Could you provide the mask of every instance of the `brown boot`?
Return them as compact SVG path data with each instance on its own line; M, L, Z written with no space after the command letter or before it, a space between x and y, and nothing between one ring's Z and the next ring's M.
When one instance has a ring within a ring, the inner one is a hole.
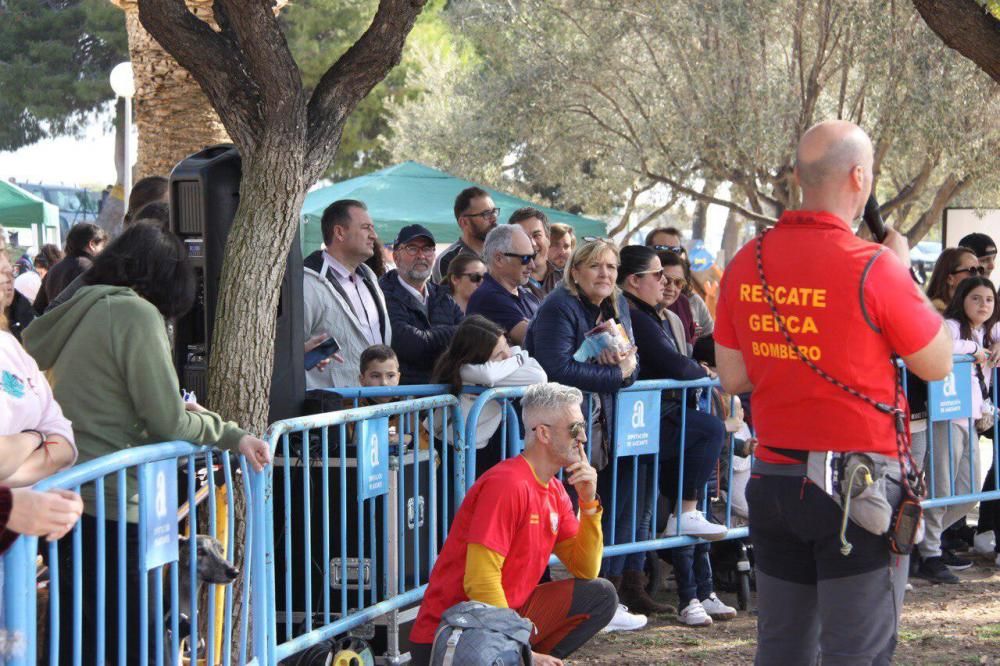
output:
M620 592L622 583L622 575L616 576L606 576L605 578L611 582L614 586L617 592Z
M630 612L648 615L656 613L665 614L676 614L676 609L669 605L659 603L649 595L645 588L646 580L644 573L636 571L625 571L623 575L619 595L620 602L628 607Z

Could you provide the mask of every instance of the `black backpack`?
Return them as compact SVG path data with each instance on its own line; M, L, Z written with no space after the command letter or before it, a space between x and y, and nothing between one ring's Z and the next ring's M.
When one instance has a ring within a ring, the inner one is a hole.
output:
M434 638L430 661L431 666L530 666L532 662L530 638L534 630L534 625L511 609L499 608L475 601L466 601L453 606L444 613Z

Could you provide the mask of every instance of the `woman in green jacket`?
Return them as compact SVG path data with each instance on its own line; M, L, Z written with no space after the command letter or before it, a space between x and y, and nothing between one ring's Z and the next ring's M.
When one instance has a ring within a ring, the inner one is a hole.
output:
M216 414L182 400L164 320L181 316L191 309L195 295L194 273L181 240L157 226L142 223L131 226L108 246L83 277L84 284L70 300L35 320L24 333L24 347L48 375L55 397L73 423L80 463L133 446L176 440L213 445L241 453L257 471L270 462L269 445ZM85 554L95 553L97 540L93 489L89 483L82 492L87 507L82 526ZM138 539L135 474L128 474L127 531L129 560L134 556ZM120 519L117 508L118 486L111 477L105 483L106 533L113 536ZM115 575L108 573L108 646L115 646L117 628L112 606L116 606ZM61 548L61 580L70 583L72 548ZM86 603L84 618L84 634L92 637L96 627L96 610ZM106 545L109 570L113 572L117 561L117 542L110 537ZM137 658L134 626L127 627L130 654ZM137 589L136 567L128 564L130 595ZM71 609L69 587L61 586L62 608ZM85 575L84 599L96 598L85 589L94 583ZM85 652L93 650L93 640L84 640ZM94 663L93 654L84 654L83 663ZM129 599L128 607L132 616L136 601ZM114 661L117 654L107 654Z

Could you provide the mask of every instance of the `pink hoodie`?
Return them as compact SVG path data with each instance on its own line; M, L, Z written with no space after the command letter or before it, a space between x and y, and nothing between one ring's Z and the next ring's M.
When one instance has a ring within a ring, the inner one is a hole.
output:
M9 332L0 331L0 435L16 434L28 429L34 429L46 434L53 434L65 437L76 450L71 422L65 418L60 407L54 398L50 386L34 360Z

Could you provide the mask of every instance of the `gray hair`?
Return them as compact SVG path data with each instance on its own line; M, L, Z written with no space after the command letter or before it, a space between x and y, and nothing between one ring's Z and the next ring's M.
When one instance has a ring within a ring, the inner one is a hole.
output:
M531 385L526 391L521 401L522 415L526 425L532 421L535 414L548 414L559 411L567 407L582 405L583 395L579 389L554 382Z
M492 263L496 254L500 254L512 251L514 234L519 232L528 238L524 231L518 225L498 225L491 230L487 235L484 242L482 257L488 268Z

